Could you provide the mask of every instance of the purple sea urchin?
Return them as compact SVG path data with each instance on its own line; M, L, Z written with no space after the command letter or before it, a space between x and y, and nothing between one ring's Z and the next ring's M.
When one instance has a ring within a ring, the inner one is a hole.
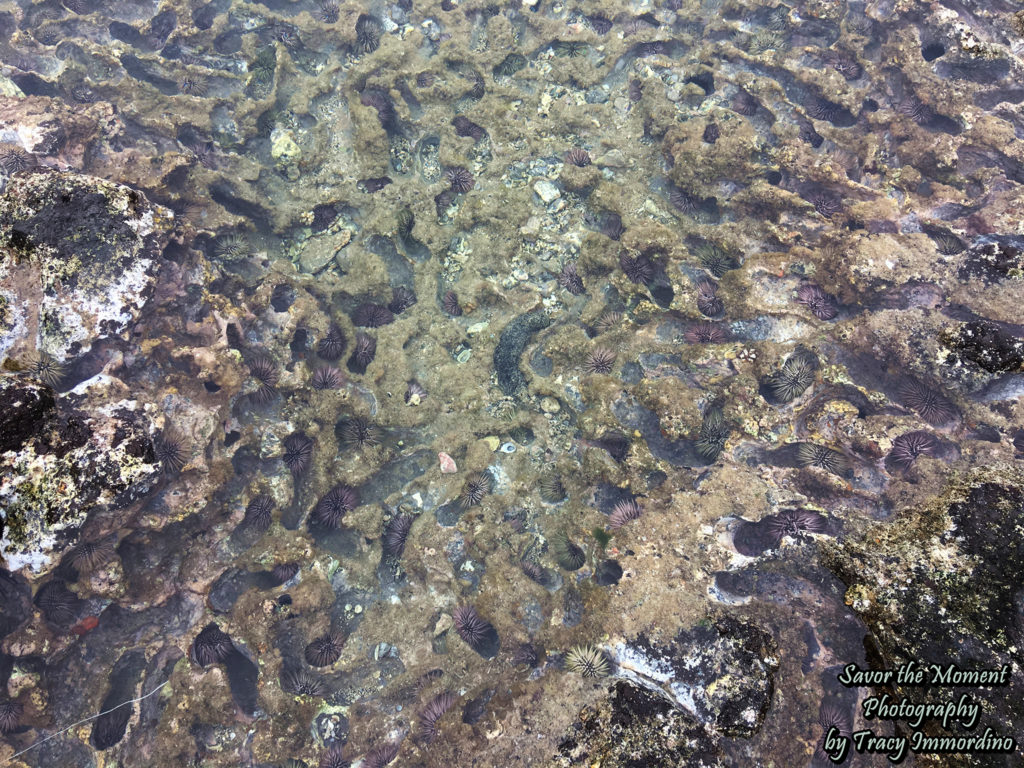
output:
M20 171L26 170L34 164L34 157L19 145L11 143L0 143L0 168L8 175L12 175Z
M443 691L429 700L420 713L420 733L424 741L428 743L433 741L439 734L438 723L443 716L456 702L456 695L449 691Z
M458 166L446 168L444 175L445 180L449 183L450 190L458 194L463 194L467 193L473 189L475 182L474 177L466 168Z
M301 432L290 434L283 442L283 449L282 460L285 465L294 476L302 474L309 469L312 462L314 443L313 439Z
M684 334L684 338L688 343L711 344L720 344L728 341L728 334L724 328L718 324L706 322L702 322L688 329Z
M458 317L463 314L463 310L460 304L457 294L453 291L449 290L444 295L441 301L443 310L449 315L453 317Z
M585 167L591 165L591 159L589 153L585 150L581 148L571 148L566 154L566 161L571 164L577 167Z
M407 405L418 405L428 394L424 387L415 380L408 381L406 393L404 398Z
M916 461L922 455L934 456L938 448L938 441L931 433L921 430L904 433L894 439L891 450L887 458L887 464L901 471L907 471Z
M654 272L654 266L648 257L642 254L635 257L631 257L624 253L619 256L619 264L628 279L632 282L638 284L646 284L653 278Z
M75 608L78 598L67 586L65 581L55 578L43 585L36 594L34 601L48 621L58 624L68 624L75 620Z
M203 667L222 662L234 650L234 646L229 636L221 630L216 623L211 622L205 626L192 642L192 657L195 662Z
M340 7L337 0L321 0L317 13L317 18L322 22L326 24L334 24L339 20L340 14Z
M559 285L573 295L580 295L584 293L585 289L582 278L578 273L576 264L573 262L566 262L563 266L558 278Z
M339 360L345 350L347 342L343 332L338 326L332 324L327 333L319 342L317 352L320 357L326 360L333 361Z
M629 522L637 519L643 514L643 508L637 503L635 499L624 499L615 505L609 517L609 528L616 532Z
M319 366L314 372L310 380L311 386L317 390L327 390L338 389L341 385L343 381L343 377L339 369L328 365L323 366Z
M852 735L852 718L849 710L835 703L822 701L819 710L818 721L826 735L833 728L837 729L841 735L848 736Z
M606 347L597 347L589 352L583 366L584 372L590 374L607 374L612 371L616 358L616 354L614 350Z
M349 370L355 373L365 373L367 367L374 360L376 353L376 339L369 335L361 332L357 332L353 352L349 362Z
M474 606L467 604L459 606L453 611L452 616L455 628L460 637L470 646L476 648L484 641L492 626L480 617Z
M808 509L799 508L782 510L777 514L768 517L768 530L778 544L785 537L801 538L808 533L822 533L825 529L825 520L820 514Z
M346 484L338 484L322 497L312 512L311 521L322 528L331 529L338 528L345 514L355 509L359 504L359 497L357 489Z
M822 320L832 320L837 316L838 310L834 296L826 292L819 286L813 283L807 282L800 286L797 293L797 301L808 308L816 317Z
M724 305L721 299L717 295L717 285L713 282L709 280L700 280L696 286L696 302L698 310L707 317L715 317L721 314L724 310Z
M340 633L332 631L315 639L306 646L304 653L307 663L315 667L323 667L331 665L339 659L345 644L345 637Z
M362 764L363 768L384 768L396 758L400 750L400 742L387 742L373 748L364 756Z
M462 115L458 115L452 119L452 125L455 131L458 136L471 138L475 141L480 141L486 134L485 129Z
M402 286L398 286L393 289L392 296L392 301L388 304L387 309L395 315L400 314L404 312L416 304L417 298L414 292L409 288Z
M353 324L360 327L375 328L390 324L394 321L394 316L388 308L382 305L371 302L366 302L358 306L352 313L352 320Z
M287 583L293 579L300 569L299 565L293 562L285 563L275 564L270 572L273 579L280 585Z

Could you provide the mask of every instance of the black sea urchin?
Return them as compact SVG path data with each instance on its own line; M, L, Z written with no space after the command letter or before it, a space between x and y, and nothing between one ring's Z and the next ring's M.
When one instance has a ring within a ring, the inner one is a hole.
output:
M345 638L340 632L330 632L314 640L306 646L304 653L307 663L315 667L327 667L337 661L340 657L345 644Z
M552 537L551 544L552 551L559 566L568 571L576 571L586 563L586 556L582 548L576 544L562 531Z
M637 503L635 499L624 499L615 505L609 517L609 528L614 531L618 530L628 523L639 518L643 512L643 508Z
M439 733L438 723L443 716L456 702L456 695L448 691L443 691L429 700L420 713L420 732L423 740L429 743L435 739Z
M338 484L320 499L311 516L312 522L323 528L330 529L338 528L345 514L355 509L359 504L358 490L346 484Z
M822 320L832 320L837 316L838 310L835 297L825 291L818 285L809 282L801 285L797 293L797 301L808 308L816 317Z
M192 645L192 657L195 662L203 667L218 663L223 662L235 648L229 636L220 629L217 624L210 622L195 638Z
M925 421L934 426L939 426L949 422L956 417L957 413L955 406L937 390L916 379L906 379L901 384L899 390L900 399L903 404L918 413Z
M597 347L589 352L583 366L584 372L591 374L607 374L612 371L616 358L616 354L614 350L606 347Z
M318 20L326 24L333 24L337 22L340 16L340 7L337 0L321 0L317 13Z
M843 707L836 703L823 701L820 706L819 710L818 721L825 733L827 735L832 728L837 729L842 736L850 736L852 733L852 728L853 724L851 714L848 708Z
M797 460L801 467L816 467L841 476L846 474L849 469L849 462L843 454L826 446L806 442L799 445L797 452Z
M802 355L794 354L782 367L779 371L768 378L768 388L775 399L781 403L788 403L802 395L813 382L815 375L815 366Z
M903 434L894 439L891 450L887 458L887 463L898 470L906 471L914 464L918 457L925 455L934 456L938 448L938 441L932 434L925 431L918 430Z
M719 278L729 271L737 268L739 264L736 258L722 247L710 242L703 242L695 247L694 252L703 267L714 277Z
M247 506L245 512L244 523L259 531L264 531L271 525L272 519L272 513L274 505L273 500L269 495L263 494L259 494L252 499Z
M467 508L471 506L479 505L487 494L491 493L493 486L493 480L489 472L484 471L472 476L467 480L459 499L459 503L463 508Z
M359 51L367 54L376 51L380 44L381 36L383 29L380 21L376 18L370 15L364 13L358 17L355 28L356 36L356 44Z
M720 408L710 408L705 415L697 438L695 442L695 448L702 458L710 462L715 461L723 449L731 430Z
M293 579L300 569L298 564L293 562L285 563L275 564L270 572L272 577L278 586L287 583Z
M455 166L447 168L444 174L445 179L449 184L451 190L456 193L461 194L467 193L473 189L475 183L474 178L470 172L464 167Z
M339 369L328 365L317 367L310 380L311 386L317 390L330 390L337 389L342 385L343 377Z
M65 372L65 366L43 351L30 358L27 372L53 389L57 390L62 382Z
M361 417L353 417L342 421L335 427L336 435L343 446L352 449L372 447L380 443L378 428L366 419Z
M283 449L282 460L285 465L294 476L302 474L310 467L313 455L314 441L302 432L290 434L283 442Z
M297 695L303 695L315 697L320 697L327 691L323 680L319 674L297 665L288 667L281 675L281 685L282 689Z
M648 257L642 254L635 257L631 257L624 253L619 256L619 264L628 279L632 282L638 284L646 284L653 278L654 272L654 266Z
M73 550L71 555L73 564L78 571L88 573L96 570L106 564L114 555L117 542L117 536L113 534L93 540L80 541Z
M20 703L15 701L8 700L0 702L0 733L5 734L11 733L18 728L24 709Z
M78 602L77 596L69 589L64 581L60 579L54 579L41 586L36 595L34 601L47 619L56 624L68 624L75 619L75 607Z
M563 501L566 497L566 493L565 488L559 475L553 473L544 475L541 479L538 486L541 498L547 503L554 504Z
M578 273L576 264L572 262L566 262L557 278L559 285L573 295L580 295L584 293L585 289L582 278Z
M568 651L565 658L565 668L584 677L598 678L607 676L610 672L610 666L608 660L603 651L593 646L575 646Z
M34 157L19 145L11 143L0 143L0 169L3 169L6 174L10 175L28 169L34 164Z
M276 363L273 359L265 355L258 355L249 362L249 370L258 385L252 396L253 401L259 404L266 404L272 401L277 395L275 386L280 378Z
M385 527L382 539L382 552L385 557L392 560L398 560L402 554L415 518L407 514L398 514L389 521Z
M181 471L187 463L189 456L185 441L182 437L172 430L166 428L154 444L156 462L161 465L161 472L165 475L173 474Z

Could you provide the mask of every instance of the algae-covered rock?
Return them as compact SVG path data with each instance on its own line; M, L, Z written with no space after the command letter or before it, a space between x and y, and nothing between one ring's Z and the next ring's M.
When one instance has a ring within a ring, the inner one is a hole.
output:
M14 350L39 348L60 361L87 351L95 340L122 333L138 316L154 285L158 257L166 243L173 217L169 210L150 203L141 192L119 184L71 172L43 172L13 177L0 200L0 294L8 305L0 347L0 355Z
M101 507L114 508L125 506L145 492L157 473L149 423L134 401L115 401L87 413L59 400L55 408L51 390L9 375L0 376L0 404L6 405L4 453L0 454L0 552L11 571L27 566L36 571L45 570L53 556L74 540L76 531L91 510Z

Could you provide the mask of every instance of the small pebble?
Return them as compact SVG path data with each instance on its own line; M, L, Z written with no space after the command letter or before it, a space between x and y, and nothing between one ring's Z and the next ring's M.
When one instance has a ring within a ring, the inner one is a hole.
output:
M500 443L500 439L496 436L491 436L483 437L483 440L491 451L496 451L499 447Z
M560 411L560 405L557 399L547 396L542 399L540 405L542 411L551 414L556 413Z
M507 442L502 444L500 450L505 453L514 453L517 448L514 442Z
M453 474L458 472L456 462L447 453L439 452L438 455L440 466L441 474Z

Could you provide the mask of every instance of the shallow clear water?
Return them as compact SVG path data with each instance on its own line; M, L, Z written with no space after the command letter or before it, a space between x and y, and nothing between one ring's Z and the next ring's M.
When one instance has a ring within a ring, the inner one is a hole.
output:
M836 682L844 664L895 666L919 624L888 632L905 573L923 598L1001 561L1011 582L1018 556L974 550L927 516L986 479L1016 489L1023 446L1021 388L1021 20L1008 3L900 7L891 3L432 3L50 2L0 4L0 471L3 535L0 757L14 765L232 766L447 765L826 765L818 747L828 725L877 728L858 713L867 691ZM999 613L972 660L1010 659L1020 618ZM996 605L1020 602L998 578L978 589ZM994 723L1019 737L1020 720L996 707ZM935 646L960 647L965 619ZM883 765L884 755L858 755L856 765Z

